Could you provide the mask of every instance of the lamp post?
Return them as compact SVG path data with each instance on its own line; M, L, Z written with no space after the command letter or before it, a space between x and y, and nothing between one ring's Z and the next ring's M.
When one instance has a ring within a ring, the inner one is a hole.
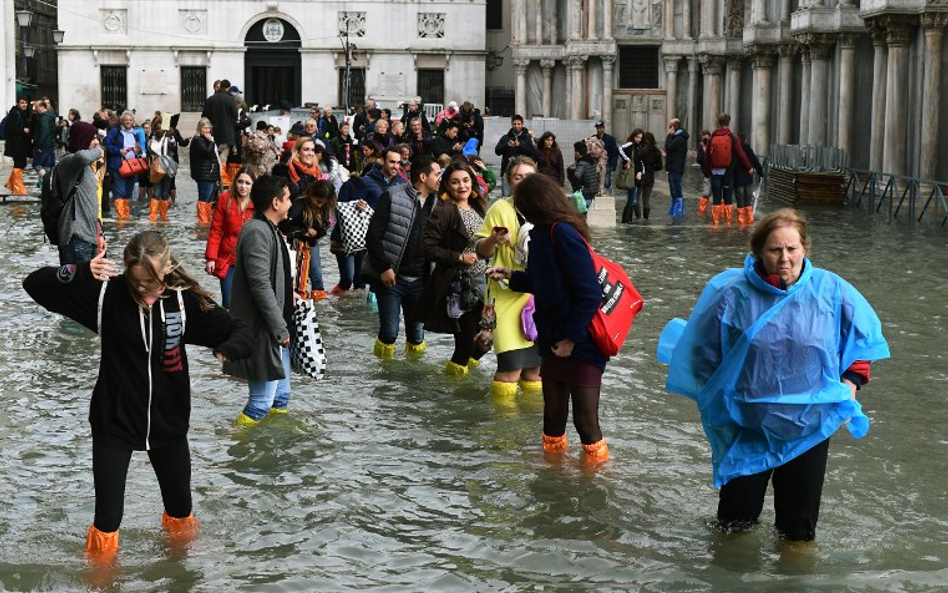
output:
M18 25L22 28L26 28L31 25L34 14L32 11L24 9L15 11L15 14Z
M54 44L58 45L62 43L64 39L64 31L59 29L52 30L52 35Z
M25 9L15 11L16 20L20 30L20 37L22 45L22 52L23 56L22 67L22 75L24 80L29 78L29 72L27 60L33 58L35 54L35 48L26 42L26 35L32 22L34 15L32 11ZM17 63L20 63L18 59Z

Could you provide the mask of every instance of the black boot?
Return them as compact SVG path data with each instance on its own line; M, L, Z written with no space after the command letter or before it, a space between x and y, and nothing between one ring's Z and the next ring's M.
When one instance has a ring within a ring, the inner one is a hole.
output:
M650 219L649 218L650 208L644 208L643 211L643 218L646 220Z
M621 224L627 224L631 222L632 210L632 202L627 200L622 213Z
M636 202L633 207L634 209L634 218L637 220L641 218L641 212L640 205Z

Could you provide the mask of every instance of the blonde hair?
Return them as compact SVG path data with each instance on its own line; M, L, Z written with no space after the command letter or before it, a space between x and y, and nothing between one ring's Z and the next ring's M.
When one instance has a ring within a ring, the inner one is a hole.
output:
M203 117L198 121L196 128L196 134L200 135L203 127L206 125L210 127L213 132L213 125L209 118Z
M124 251L123 260L127 271L136 265L142 267L153 281L173 290L190 290L198 296L198 302L203 310L212 309L215 305L210 293L201 288L198 282L186 272L173 255L169 245L162 235L156 231L144 231L131 238ZM138 291L132 289L131 285L126 283L131 295L141 308L147 311L149 307Z
M778 228L785 227L794 227L799 232L801 244L808 256L811 248L811 241L808 234L807 222L803 214L792 208L784 208L771 213L760 220L751 237L750 242L751 251L756 258L760 258L769 235Z

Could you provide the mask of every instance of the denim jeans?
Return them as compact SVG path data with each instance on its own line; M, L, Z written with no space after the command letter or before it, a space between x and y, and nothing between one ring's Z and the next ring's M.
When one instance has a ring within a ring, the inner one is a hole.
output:
M198 200L202 202L212 202L216 201L217 181L209 181L197 180Z
M166 175L158 183L153 186L153 194L155 198L161 200L166 199L170 196L170 191L173 178Z
M380 283L374 283L372 288L377 298L380 327L377 339L386 344L393 344L398 338L399 312L404 313L406 337L411 344L420 344L424 339L423 322L409 322L408 320L415 308L424 288L425 282L422 278L409 282L397 276L395 286L387 287Z
M734 181L734 176L733 169L727 169L725 173L721 175L712 174L711 179L712 202L715 206L721 204L723 196L723 202L728 205L732 204L732 197Z
M228 269L228 271L224 278L220 279L221 297L221 304L225 309L229 309L230 301L232 292L232 288L235 266L231 265Z
M77 264L83 262L89 261L97 256L98 245L85 241L74 234L67 245L61 248L61 256L62 264Z
M132 177L124 178L119 175L118 171L112 171L112 183L111 190L114 199L131 199L133 195L136 181L136 177Z
M322 273L321 256L318 243L310 247L309 275L311 290L316 291L320 291L325 290Z
M604 188L610 189L612 185L612 180L613 168L611 168L607 165L605 172Z
M280 380L268 381L251 380L248 382L249 388L249 400L242 412L254 420L260 420L268 414L271 408L286 410L290 397L290 357L288 348L280 347L285 378Z
M361 278L361 268L366 252L364 250L348 256L341 254L336 254L340 277L339 286L342 290L349 290L350 288L361 289L365 287L365 283Z
M50 148L48 149L38 149L34 151L33 167L37 172L41 171L49 171L56 165L55 148Z
M668 171L668 180L671 199L683 197L682 186L682 173L674 171Z

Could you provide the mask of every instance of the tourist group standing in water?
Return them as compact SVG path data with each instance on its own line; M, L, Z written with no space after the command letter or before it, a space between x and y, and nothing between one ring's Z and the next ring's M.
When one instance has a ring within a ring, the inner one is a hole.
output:
M332 292L343 293L365 281L380 322L373 350L380 359L394 358L401 325L409 358L426 354L426 332L451 334L454 349L443 371L461 380L493 349L497 363L489 394L497 399L542 391L544 410L538 445L553 460L569 451L566 432L571 404L583 465L597 468L610 458L599 420L602 378L610 358L593 339L591 322L607 305L586 222L553 176L540 174L535 159L517 153L505 158L504 196L488 205L484 175L463 158L442 164L426 153L407 159L396 147L385 147L365 175L344 182L318 139L298 137L289 163L270 172L249 166L234 170L230 189L207 208L211 226L205 253L206 271L220 280L223 308L183 267L160 232L137 233L124 248L122 274L105 249L92 209L101 150L92 139L77 147L75 173L81 180L65 228L61 267L40 268L24 279L24 288L37 303L98 333L102 343L100 368L91 403L95 516L85 544L91 559L106 563L115 556L123 511L126 471L133 451L146 450L159 483L164 507L163 528L190 538L197 528L191 502L189 446L190 384L186 344L210 348L225 372L247 382L248 402L233 414L244 431L270 416L289 412L291 395L290 351L296 339L294 314L297 303L325 298L318 258L320 238L330 237L347 285ZM856 393L870 380L870 364L889 355L878 317L860 293L842 278L810 263L811 238L803 215L786 208L763 217L754 228L744 266L726 270L709 281L688 318L669 321L659 339L658 360L668 365L667 390L695 399L710 446L714 485L720 488L717 518L722 530L746 529L758 521L769 482L774 482L777 530L789 541L811 541L815 536L830 439L842 426L859 439L869 428ZM719 198L719 160L710 164L716 207L731 203ZM629 217L649 216L648 192L643 190ZM631 160L650 158L645 150L632 152Z

